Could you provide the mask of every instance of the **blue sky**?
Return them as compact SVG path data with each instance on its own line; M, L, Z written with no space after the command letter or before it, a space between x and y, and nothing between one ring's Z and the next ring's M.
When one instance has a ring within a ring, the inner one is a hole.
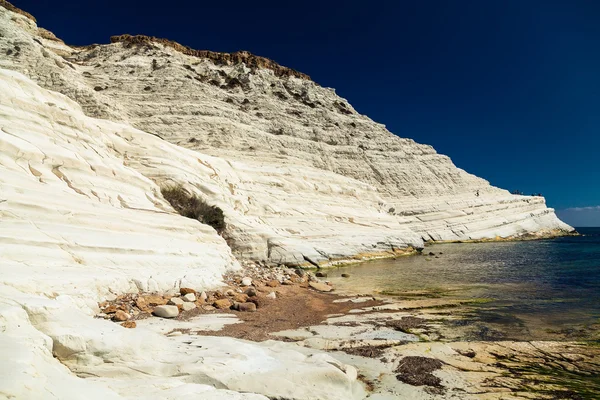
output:
M432 145L441 153L449 155L459 167L489 180L493 184L507 189L546 195L548 205L561 210L560 214L568 223L600 226L600 165L597 154L600 144L600 2L593 0L413 1L355 1L253 2L232 0L221 2L131 0L117 3L73 1L43 2L36 0L13 0L14 4L34 14L42 26L51 30L70 44L106 43L111 35L126 33L151 35L169 38L195 48L229 52L244 49L306 73L323 86L333 87L359 111L384 124L395 134Z

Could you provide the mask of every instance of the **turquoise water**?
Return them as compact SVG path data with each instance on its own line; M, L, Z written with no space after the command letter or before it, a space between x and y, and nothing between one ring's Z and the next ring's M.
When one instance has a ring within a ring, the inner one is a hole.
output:
M503 330L505 338L524 339L551 339L558 333L567 338L598 340L600 329L600 228L579 228L582 236L523 242L506 242L471 244L441 244L427 247L424 252L436 255L405 257L399 259L374 261L336 269L329 272L329 276L341 292L380 293L395 294L402 297L402 293L423 291L444 298L473 299L489 299L485 304L480 304L469 318L495 325L496 329ZM342 273L350 274L350 278L341 278Z

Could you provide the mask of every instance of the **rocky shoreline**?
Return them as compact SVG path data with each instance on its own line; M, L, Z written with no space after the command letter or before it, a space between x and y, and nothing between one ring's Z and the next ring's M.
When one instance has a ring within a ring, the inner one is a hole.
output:
M169 338L208 336L229 337L257 342L274 341L293 343L299 350L324 351L340 362L355 367L365 393L363 398L375 400L410 398L419 399L475 398L482 399L590 399L600 394L600 349L588 343L568 340L554 341L529 341L495 340L491 337L471 338L468 342L461 338L461 312L479 300L461 301L432 297L426 292L399 297L363 295L351 296L335 294L325 272L278 267L272 268L247 262L243 270L223 276L227 286L214 291L197 291L192 288L180 288L179 293L123 295L99 305L102 311L97 317L110 319L126 327L157 330ZM174 314L160 314L165 305L173 308ZM130 317L122 322L123 313Z

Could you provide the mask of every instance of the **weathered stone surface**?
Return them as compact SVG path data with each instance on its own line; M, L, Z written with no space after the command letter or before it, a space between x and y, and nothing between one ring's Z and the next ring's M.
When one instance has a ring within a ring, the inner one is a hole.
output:
M195 303L191 302L186 302L182 304L182 309L185 311L189 311L194 309L197 307Z
M195 302L196 300L196 295L193 293L190 293L183 295L182 298L184 302Z
M248 286L252 285L252 279L248 277L244 277L241 282L242 286Z
M319 291L324 292L329 292L333 290L333 287L324 283L316 282L310 282L309 285L312 288Z
M244 303L248 300L249 296L248 294L237 293L232 296L232 297L234 301L240 303Z
M194 289L190 288L182 288L184 287L180 288L180 294L182 295L186 295L192 293L192 294L196 294L196 291Z
M179 314L179 310L177 306L171 305L164 305L160 306L154 307L153 314L159 317L166 318L174 318L178 316Z
M121 310L117 310L113 318L116 322L117 321L121 322L129 320L131 317L131 315Z
M341 259L391 255L423 245L424 240L471 240L567 230L540 197L514 196L462 171L430 147L393 136L384 127L355 112L344 99L306 79L246 54L224 55L201 54L161 40L142 38L119 38L115 43L77 49L67 46L2 0L0 4L0 197L2 250L0 254L0 309L2 368L0 392L10 398L90 399L159 398L252 399L281 398L346 400L367 397L351 369L322 353L280 343L256 344L225 338L198 337L188 344L142 329L120 329L114 322L90 317L97 312L97 302L121 293L165 293L178 287L215 289L225 272L240 268L227 243L213 228L177 214L160 193L161 184L181 184L192 193L221 208L227 219L227 238L238 254L274 263L301 265L330 265ZM159 295L137 298L138 308L172 317L179 311ZM246 394L218 390L203 384L182 382L211 382Z
M168 304L172 305L179 306L183 305L184 301L182 298L178 297L174 297L169 300Z
M232 303L229 299L219 299L214 302L213 305L215 307L218 309L228 309L231 307Z
M14 22L6 12L1 21L6 27L0 46L7 49L15 42L23 43L20 57L3 57L0 66L22 72L45 87L58 91L79 102L89 116L130 122L134 127L150 132L159 132L166 141L200 151L188 157L155 154L146 157L147 150L159 144L148 143L142 151L128 151L127 167L158 183L177 183L222 209L227 218L227 235L235 251L246 256L277 263L328 266L346 258L366 259L397 254L420 247L428 240L475 240L557 233L571 228L559 221L542 197L515 196L455 167L448 157L437 154L432 147L394 136L381 125L358 113L332 90L288 74L278 75L278 69L247 56L201 54L166 40L143 37L120 36L111 44L74 49L59 42L42 37L32 20L28 29ZM74 67L65 67L65 56ZM67 170L66 176L71 182L73 173ZM147 48L153 49L151 56L143 52ZM76 181L75 188L86 193ZM107 88L97 92L94 87Z

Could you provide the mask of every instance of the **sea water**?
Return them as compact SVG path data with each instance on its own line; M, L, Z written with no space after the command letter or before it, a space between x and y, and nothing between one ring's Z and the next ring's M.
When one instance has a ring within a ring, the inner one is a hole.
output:
M554 339L557 333L572 339L598 340L600 332L600 228L579 228L580 236L571 236L539 241L439 244L426 247L422 255L374 261L335 269L327 273L340 292L388 294L402 297L407 294L419 293L453 299L479 299L474 315L470 317L493 324L504 334L505 339L532 340ZM349 274L350 278L342 278L340 274Z

